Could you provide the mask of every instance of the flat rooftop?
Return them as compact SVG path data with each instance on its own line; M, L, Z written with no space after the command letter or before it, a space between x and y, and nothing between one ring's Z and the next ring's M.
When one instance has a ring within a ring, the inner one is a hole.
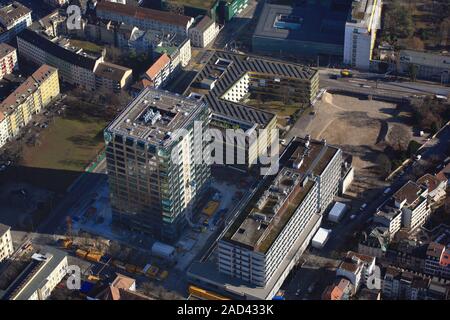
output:
M200 95L202 100L206 102L214 114L221 117L230 118L239 122L247 124L251 127L255 124L265 127L276 115L244 104L227 100L221 98L227 90L231 87L247 73L256 73L298 80L309 80L315 76L318 71L303 65L290 63L263 57L239 54L221 51L209 51L210 57L203 69L194 79L184 94L187 95L194 93ZM213 86L211 89L202 89L202 84L207 84Z
M145 88L108 127L107 131L125 136L132 137L145 143L149 143L155 145L167 145L174 141L175 137L172 133L176 130L182 128L196 115L200 112L202 108L206 108L206 105L196 100L165 91L151 88Z
M412 181L409 181L399 189L393 196L393 198L396 202L401 203L401 202L406 201L406 206L413 207L418 203L421 198L423 198L422 195L427 189L427 188L428 187L422 186Z
M230 241L256 251L264 253L268 250L314 185L315 181L310 175L319 177L339 149L328 145L320 141L309 140L298 138L290 143L281 157L280 162L281 169L277 175L266 176L265 181L260 188L237 215L235 220L225 234L223 240Z
M26 15L31 13L31 10L20 3L15 1L13 3L3 6L0 9L0 20L6 24L5 27L9 26L17 20Z
M351 0L337 0L333 1L305 1L301 4L294 6L267 4L264 7L253 36L259 37L272 38L297 41L327 43L343 45L344 41L345 26L351 7Z

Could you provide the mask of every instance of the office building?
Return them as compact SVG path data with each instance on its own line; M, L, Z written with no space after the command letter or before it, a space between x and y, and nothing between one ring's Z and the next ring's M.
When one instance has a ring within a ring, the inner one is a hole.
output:
M207 107L204 103L160 90L145 88L107 128L105 132L107 167L114 221L126 225L132 229L148 233L164 241L172 241L176 240L182 228L187 222L189 211L209 179L209 166L203 161L199 149L207 142L198 141L192 136L195 121L200 133L207 127L210 115ZM185 136L181 136L176 132L184 128L189 133ZM171 156L177 152L181 158L176 162Z
M224 130L230 128L241 129L246 133L246 138L253 133L263 129L267 130L267 139L258 139L259 146L246 140L245 145L245 167L249 168L256 162L260 154L268 149L275 137L271 134L271 130L276 128L276 115L267 111L246 105L243 99L252 95L266 95L275 100L289 100L300 105L309 105L317 95L319 83L318 71L305 66L256 56L251 56L219 51L210 52L210 58L200 73L195 77L186 91L184 95L194 97L207 103L212 112L212 126Z
M348 20L345 25L344 56L344 63L357 68L365 70L369 69L375 43L377 32L381 27L381 18L382 0L359 0L352 2L352 6L351 13Z
M220 28L216 22L208 16L206 14L205 16L199 17L193 26L189 30L189 36L191 40L192 45L196 47L204 48L208 46L209 44L213 43L219 32Z
M152 29L162 31L168 33L179 33L187 36L189 27L193 24L194 18L174 13L134 6L103 1L96 4L96 14L98 18L118 22L122 22L128 25L134 26L144 30Z
M188 272L189 280L196 285L239 299L270 299L275 296L292 268L310 243L322 220L322 215L331 204L338 191L341 177L342 151L321 141L297 138L290 143L281 156L279 174L264 176L255 191L248 195L242 205L238 207L233 220L222 234L212 255L203 257L201 261L193 264Z
M23 270L12 282L4 292L0 292L0 299L5 300L46 300L51 294L56 285L60 283L66 275L67 273L68 262L66 253L57 249L50 247L45 247L45 250L41 253L34 253L29 262Z
M8 226L0 223L0 263L11 256L12 255L14 251L12 241L10 229L12 229Z
M5 43L0 43L0 81L6 75L11 73L18 68L17 53L16 49L13 47Z
M2 147L6 142L19 134L21 128L27 125L31 120L33 115L39 113L55 98L59 95L60 91L57 69L47 65L43 65L20 85L0 103L0 147Z
M12 41L16 35L26 28L32 24L31 10L26 7L18 2L15 1L0 7L0 43Z

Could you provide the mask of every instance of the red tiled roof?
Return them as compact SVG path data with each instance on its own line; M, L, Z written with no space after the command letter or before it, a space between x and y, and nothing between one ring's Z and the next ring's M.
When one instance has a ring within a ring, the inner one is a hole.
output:
M154 80L159 72L168 64L170 63L170 59L167 54L164 54L160 56L146 72L146 74L149 80Z

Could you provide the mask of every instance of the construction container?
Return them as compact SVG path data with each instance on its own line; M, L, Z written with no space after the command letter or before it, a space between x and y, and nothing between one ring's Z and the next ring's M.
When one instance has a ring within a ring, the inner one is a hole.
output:
M152 247L151 251L153 256L166 260L171 262L175 260L176 251L175 247L165 244L161 242L155 242Z
M146 275L151 278L153 279L156 278L157 275L159 271L159 268L155 266L150 266L146 272Z
M100 262L102 255L97 252L89 252L86 256L86 258L88 261L95 262Z
M204 208L202 212L204 214L208 216L209 217L213 216L214 214L217 210L220 204L218 201L211 201L207 203L207 204Z
M77 249L76 252L76 256L80 258L84 259L88 253L87 251L81 249Z

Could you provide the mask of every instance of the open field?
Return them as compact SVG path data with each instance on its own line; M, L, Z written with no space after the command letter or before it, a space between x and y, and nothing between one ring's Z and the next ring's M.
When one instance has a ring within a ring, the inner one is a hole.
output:
M410 125L412 115L399 109L396 104L379 101L361 100L354 97L326 93L323 98L315 107L315 115L306 114L295 124L287 139L295 135L302 136L309 134L316 139L326 139L328 143L336 145L342 148L344 152L353 156L353 165L356 171L353 190L357 193L369 189L378 188L384 184L377 170L376 159L390 141L392 131L401 127L412 135L413 129Z
M94 118L80 120L64 118L56 118L54 122L49 126L48 130L44 131L40 139L41 145L33 147L25 147L23 155L22 166L33 167L62 170L83 171L84 169L103 147L103 136L102 131L106 125L105 121Z

